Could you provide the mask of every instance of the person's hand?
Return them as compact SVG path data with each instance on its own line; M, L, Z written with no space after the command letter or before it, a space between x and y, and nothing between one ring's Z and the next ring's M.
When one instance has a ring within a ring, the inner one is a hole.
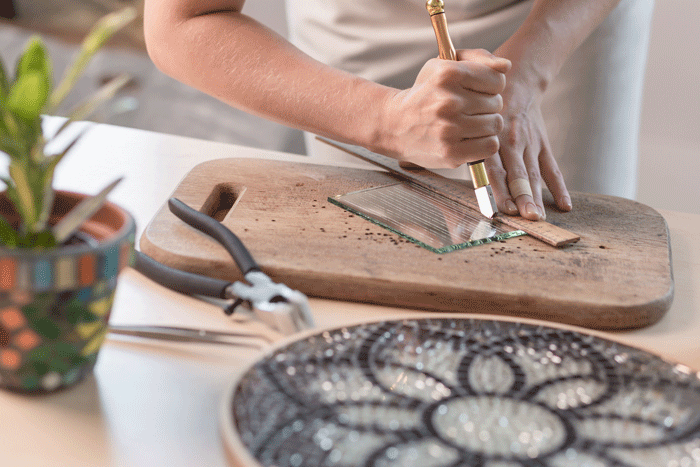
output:
M551 151L548 137L543 121L540 104L541 98L539 90L532 86L525 85L516 74L507 77L506 88L503 92L504 106L502 113L504 120L504 127L500 135L500 156L489 159L486 164L487 171L499 211L512 215L519 214L528 219L535 220L546 219L542 196L543 181L551 192L558 208L569 212L572 208L571 200L561 173Z
M505 86L505 73L510 69L510 61L495 56L484 50L462 50L458 52L459 61L436 59L429 60L419 73L412 88L396 92L389 100L382 125L383 133L379 147L381 152L395 157L404 163L409 162L428 168L454 168L466 163L485 159L497 153L499 146L498 134L503 130L503 119L500 113L503 103L501 93Z

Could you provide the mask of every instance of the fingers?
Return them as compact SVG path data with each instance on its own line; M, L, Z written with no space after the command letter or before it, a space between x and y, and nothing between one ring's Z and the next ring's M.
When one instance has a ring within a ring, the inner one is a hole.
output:
M459 115L452 120L450 124L446 124L443 134L445 138L456 141L486 137L498 135L502 130L504 125L502 116L497 113L486 113L477 115Z
M505 70L509 69L510 61L496 57L489 60L482 59L474 60L469 59L456 61L433 59L434 65L439 73L435 76L437 86L457 90L455 86L459 86L464 90L490 95L496 95L502 92L505 88L506 83ZM506 62L509 66L503 66ZM469 54L462 54L468 57Z
M532 188L528 179L514 179L509 182L506 176L499 177L489 173L489 178L497 204L499 211L509 215L520 215L525 218L532 220L544 220L546 216L543 208L542 210L537 206Z
M511 67L511 62L505 58L498 57L483 49L475 49L471 50L460 50L457 55L459 62L464 68L467 76L460 82L465 89L476 92L495 95L501 93L505 89L506 81L505 73L509 71Z
M537 162L537 156L533 155L535 147L527 146L521 149L522 156L518 158L518 153L517 149L510 147L501 148L501 157L505 168L507 172L506 181L510 199L514 201L521 216L531 220L542 220L546 217L542 201L541 190L541 179L539 175L539 168ZM528 172L525 163L534 168ZM524 184L529 185L529 190L522 189ZM514 189L518 189L514 194Z
M461 113L468 115L499 115L499 113L503 107L503 100L500 94L495 95L470 95L463 97L464 104L463 102Z
M469 61L479 63L487 66L500 73L506 73L510 70L512 65L510 60L496 56L484 49L464 49L457 51L457 59L461 61Z
M542 169L542 175L553 197L558 208L566 212L571 211L572 207L571 199L568 191L565 185L564 178L550 150L547 148L540 157L540 162Z
M442 145L440 150L435 154L429 155L410 148L404 151L402 163L412 163L429 169L448 168L456 168L468 163L483 160L498 152L499 142L497 135L487 137L471 138Z
M536 221L545 219L544 207L542 203L542 186L537 177L534 181L527 176L524 166L521 166L516 169L510 169L506 178L510 199L514 201L520 215L525 218ZM522 190L523 184L529 185L529 190ZM514 192L513 189L517 187L521 189Z
M516 179L511 181L508 185L510 193L513 198L516 198L524 194L531 196L533 195L529 180L523 179Z
M460 68L461 77L453 82L460 84L464 90L490 95L498 95L505 89L506 83L506 79L505 74L497 71L486 65L476 62L462 61L453 63Z
M548 145L547 141L542 141L540 151L536 152L537 145L521 148L523 156L518 157L518 150L502 146L500 150L500 156L488 161L487 170L497 204L500 211L510 215L519 215L531 220L546 220L546 214L542 198L543 180L553 196L557 207L563 211L570 211L572 207L571 200L562 175Z
M546 217L542 196L543 182L550 189L558 207L565 211L571 210L571 200L556 162L552 155L538 106L528 105L532 97L518 87L510 86L507 92L505 74L511 69L511 62L483 50L461 50L457 52L458 61L434 60L424 68L433 105L432 111L421 115L431 122L430 130L440 144L430 154L414 152L409 158L437 161L435 167L456 167L464 163L488 158L487 171L499 210L510 215L519 214L527 219L542 220ZM508 100L508 109L504 110L503 94Z
M491 86L501 86L487 79L474 78L483 72L483 76L499 74L479 64L476 74L459 66L457 62L449 62L441 60L434 70L426 90L426 103L417 114L425 127L425 131L433 135L437 145L431 157L435 159L430 168L453 168L468 162L481 160L494 154L499 148L498 136L504 125L500 112L503 108L503 100L500 94L491 94L466 90L465 83L469 83L472 88L486 90ZM425 159L420 155L403 153L408 158Z
M511 196L506 180L506 172L502 164L501 159L499 154L495 154L491 157L485 160L485 164L487 173L497 205L499 211L509 215L518 215L519 213L517 206Z
M398 153L399 159L430 168L449 168L484 159L498 152L499 144L498 136L503 128L503 118L500 114L503 108L503 99L500 94L505 86L505 72L510 66L510 62L491 55L484 51L472 51L462 56L471 57L471 61L453 61L434 59L427 62L421 70L413 86L409 89L397 92L386 107L385 126L392 129L391 136L382 141L390 153Z
M445 165L450 168L455 168L467 163L483 160L498 152L499 146L499 142L498 138L495 134L494 136L477 138L465 139L454 145L448 151L447 156L449 163Z
M460 94L447 90L436 89L431 94L431 104L435 117L450 120L460 124L469 123L481 123L481 121L467 122L464 117L483 115L488 116L493 119L497 118L503 106L503 101L500 95L496 95L492 96L480 94L471 95L467 94Z

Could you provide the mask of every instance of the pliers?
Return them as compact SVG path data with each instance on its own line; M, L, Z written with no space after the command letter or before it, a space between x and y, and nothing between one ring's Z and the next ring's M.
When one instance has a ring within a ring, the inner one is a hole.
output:
M283 284L273 282L266 274L262 272L250 253L238 237L224 225L211 217L193 209L178 199L172 197L168 202L168 207L172 213L187 224L217 240L230 254L243 274L246 282L230 282L175 269L162 264L141 252L136 252L135 268L149 278L173 290L186 294L207 296L234 300L233 304L225 309L226 314L232 314L239 305L243 305L254 313L256 318L282 334L289 335L315 326L307 298L304 294Z

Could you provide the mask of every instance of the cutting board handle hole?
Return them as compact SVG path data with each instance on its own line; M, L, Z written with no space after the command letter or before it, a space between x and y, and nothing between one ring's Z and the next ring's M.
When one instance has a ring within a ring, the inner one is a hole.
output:
M246 189L245 187L237 187L229 183L222 183L214 186L202 207L202 212L215 219L221 222L241 198Z

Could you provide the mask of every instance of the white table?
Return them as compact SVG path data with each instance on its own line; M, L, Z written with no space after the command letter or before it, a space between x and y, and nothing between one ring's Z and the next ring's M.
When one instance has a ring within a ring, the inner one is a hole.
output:
M0 466L226 466L226 461L218 429L218 407L235 373L246 363L254 359L258 352L247 348L169 343L110 336L102 349L94 375L72 389L48 396L31 397L0 391ZM109 198L129 210L137 220L139 235L185 174L197 163L214 158L255 157L303 161L304 157L98 124L92 128L60 167L56 186L93 194L119 175L127 177ZM670 229L676 290L673 305L664 318L654 326L633 332L596 334L633 345L700 371L700 215L662 211ZM232 324L218 305L183 296L150 282L134 270L126 270L121 276L112 316L112 324L160 324L222 329L241 328L264 329L253 323ZM418 311L314 299L310 302L319 326L333 326L389 317L418 316Z

